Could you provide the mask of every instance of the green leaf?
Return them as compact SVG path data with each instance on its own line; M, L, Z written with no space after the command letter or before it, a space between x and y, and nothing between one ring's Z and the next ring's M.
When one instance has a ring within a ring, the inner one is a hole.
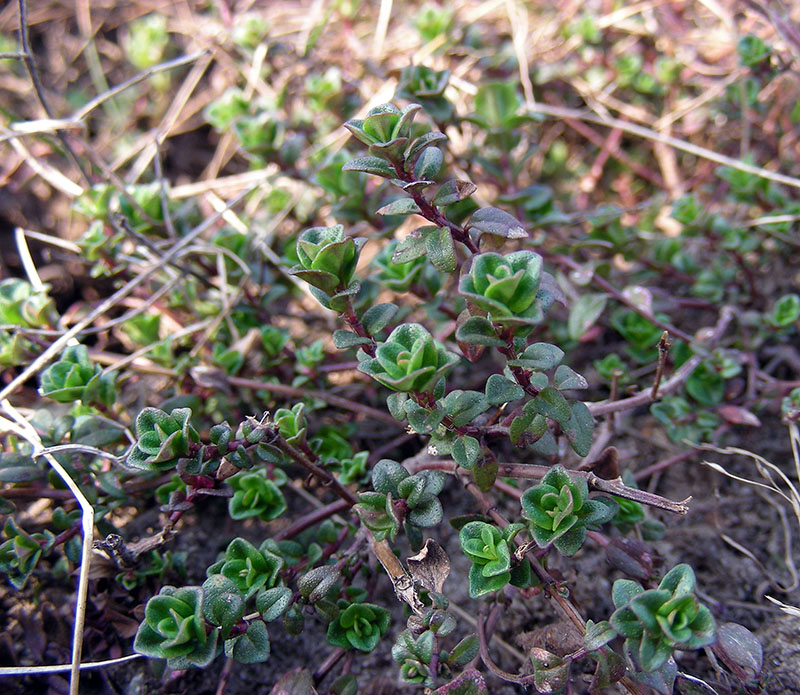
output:
M663 667L671 657L672 647L659 637L661 636L651 637L646 631L639 645L638 660L642 670L648 673L656 671Z
M570 407L571 413L569 420L565 423L561 423L564 432L574 451L580 456L587 456L590 450L593 439L593 431L594 423L591 413L586 405L583 402L577 401L572 403Z
M434 205L440 206L444 206L459 202L468 198L477 190L476 186L470 182L452 179L447 181L440 187L432 201Z
M442 132L430 132L422 135L413 142L408 148L405 157L407 167L413 166L423 151L428 147L437 143L446 141L447 137Z
M644 591L643 587L636 581L624 579L619 579L614 582L612 589L612 599L616 608L620 608L626 606L631 599Z
M401 198L382 207L376 211L376 214L387 216L390 215L406 215L420 213L420 209L415 201L411 198Z
M397 305L390 303L380 303L372 306L361 316L361 321L367 333L374 336L388 325L397 313L398 309Z
M696 401L702 405L712 407L721 403L724 398L725 392L725 382L721 375L712 366L704 362L697 366L687 380L686 385L686 390Z
M338 329L333 332L333 340L334 346L338 349L346 349L361 345L368 345L372 341L368 338L359 336L348 330Z
M369 144L368 150L369 154L383 159L392 164L401 164L402 154L406 147L408 139L404 137L396 137L386 142Z
M538 371L546 371L554 367L560 363L564 356L564 351L554 345L547 343L534 343L526 348L518 360L524 367Z
M291 603L292 593L291 589L287 587L273 587L273 588L260 591L256 597L256 609L261 615L262 619L266 622L270 622L282 616L286 611Z
M0 451L0 483L13 483L28 482L46 477L45 471L39 466L35 462L31 457L12 451L4 452Z
M270 643L266 626L261 620L255 620L249 624L245 634L225 641L224 651L226 656L234 658L238 662L247 664L264 662L268 659L270 652Z
M767 321L776 327L781 328L789 326L797 322L800 317L800 297L796 294L786 294L776 301L771 311L767 316Z
M372 470L371 476L373 488L378 492L385 494L390 494L395 498L401 497L398 488L399 484L410 476L408 471L401 465L394 461L387 459L382 459L375 464Z
M232 626L240 620L244 613L244 598L234 582L219 574L214 574L205 581L202 586L204 596L203 609L205 618L212 624L221 627L221 632L223 637L227 636Z
M584 377L574 371L569 367L562 364L556 370L554 377L554 384L556 388L560 390L575 389L584 389L588 388L588 383Z
M440 228L430 225L415 229L407 236L397 244L392 258L392 263L399 265L409 262L426 255L427 251L427 246L426 242L428 235Z
M688 564L682 563L672 568L663 578L659 584L659 589L668 591L674 596L689 594L693 593L695 589L696 583L695 575L693 569Z
M456 337L458 341L470 344L494 347L505 347L505 342L498 337L494 327L488 319L480 316L472 316L457 328Z
M417 503L409 512L407 519L407 523L421 528L431 528L439 524L442 520L443 516L443 512L441 503L437 497L427 497L422 501ZM409 529L405 528L408 534ZM414 546L419 544L411 544Z
M404 408L409 424L414 431L420 434L428 434L435 431L441 422L446 412L443 408L438 408L431 410L422 407L412 400L404 401Z
M490 405L483 393L476 391L466 391L454 390L442 402L443 407L452 418L455 426L459 427L467 424L476 417L486 411Z
M586 333L589 328L593 326L604 310L607 303L608 295L604 294L590 294L581 296L571 309L567 325L569 337L573 340L577 340Z
M436 179L443 163L443 155L440 149L435 146L425 147L414 166L414 175L417 179L427 181L432 181Z
M485 391L486 397L490 405L499 405L522 398L524 394L523 388L513 381L500 374L492 374L488 379L486 384Z
M652 672L643 672L636 669L638 672L634 673L635 678L646 685L651 688L660 695L672 695L674 692L674 686L677 673L677 665L674 659L670 657L658 668ZM629 659L630 661L630 649L627 640L625 644Z
M455 437L451 447L451 454L454 460L461 466L468 469L472 469L483 453L477 439L468 435Z
M370 652L375 649L381 637L387 630L391 620L391 616L388 610L371 603L355 603L348 606L328 627L327 639L330 644L347 649L354 648L364 652Z
M544 416L554 419L560 423L565 423L570 420L572 413L569 405L563 395L555 387L549 386L540 392L536 398L532 401L534 410Z
M498 464L496 459L483 459L475 464L472 470L473 479L481 491L487 491L492 488L497 477L498 471Z
M508 213L497 208L489 207L480 209L473 214L470 219L468 224L468 228L477 230L481 233L484 233L511 239L516 239L527 238L527 232L518 220Z
M452 273L457 267L457 261L451 232L449 228L445 227L440 227L439 229L428 234L426 238L426 247L429 259L436 269L444 273Z
M475 95L474 104L476 114L491 130L499 130L504 128L509 120L513 119L521 103L512 84L503 82L494 82L481 85Z
M479 642L477 635L471 634L464 638L450 651L448 663L457 667L464 666L477 656L479 649Z
M357 695L358 689L358 685L355 677L351 674L346 674L338 678L330 685L328 693L330 695ZM309 691L307 695L312 695L312 691Z
M553 541L553 546L562 554L566 556L572 556L579 550L586 538L586 528L583 526L575 526L562 535L557 538Z
M587 620L584 638L584 646L587 651L596 651L615 638L617 634L608 621L603 621L596 623L590 620Z
M312 569L301 576L298 580L297 585L299 593L312 604L327 596L329 593L341 579L341 572L333 565L324 565Z
M469 596L474 599L493 592L503 589L510 581L510 573L508 572L489 577L484 576L481 572L481 568L477 565L473 564L470 569L468 577L469 579Z
M401 422L406 419L406 413L404 407L404 403L409 397L407 393L401 392L396 392L391 394L387 398L387 406L391 415L397 420Z
M356 295L360 292L360 282L354 281L344 290L329 297L329 308L335 311L344 312L348 305L348 299ZM312 287L311 289L313 294L314 287Z
M398 173L385 161L377 157L366 156L356 158L344 164L342 168L342 172L349 171L363 172L387 178L394 178Z

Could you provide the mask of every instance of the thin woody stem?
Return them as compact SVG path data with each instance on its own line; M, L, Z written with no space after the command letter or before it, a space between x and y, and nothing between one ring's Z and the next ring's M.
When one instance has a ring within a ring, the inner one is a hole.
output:
M660 384L663 377L666 361L666 360L671 343L668 332L664 331L658 343L658 361L656 374L651 392L651 397L654 401L657 397Z
M444 214L434 205L426 200L422 193L416 190L409 191L409 193L414 201L420 209L420 214L427 220L440 227L445 227L450 230L454 240L465 245L473 255L479 253L479 249L466 230L462 227L446 218ZM399 164L395 164L395 170L401 180L411 183L417 180L413 175L409 173Z
M486 624L488 618L486 605L485 603L480 606L477 622L477 633L479 641L479 652L481 660L490 672L505 681L521 684L526 684L532 680L532 676L522 676L505 671L496 665L489 654Z
M275 439L270 442L320 481L324 486L329 487L344 500L348 502L350 506L357 504L358 500L350 491L343 487L331 473L312 462L302 451L290 444L281 436L277 435Z
M351 504L348 500L342 499L315 510L298 519L293 523L272 537L277 541L290 539L307 529L326 519L350 508Z
M688 502L691 498L680 502L676 502L652 493L627 486L618 478L611 480L601 478L589 471L576 471L572 470L568 473L573 476L585 478L590 488L676 514L684 515L689 512ZM528 464L500 463L498 467L498 476L503 477L538 480L544 477L552 468L545 466ZM451 474L456 474L456 465L454 461L440 460L424 460L414 465L414 472L422 470L441 470ZM508 488L504 485L502 492L511 492ZM514 493L521 495L521 490Z
M286 384L272 383L257 380L238 377L227 377L225 381L234 386L262 390L299 398L303 397L318 398L333 406L339 407L350 411L360 413L372 419L391 424L398 428L401 424L388 413L331 393L326 391L294 387Z
M348 295L345 302L345 311L341 314L344 320L354 333L360 337L369 339L370 343L362 346L365 352L371 357L375 357L376 346L376 342L373 336L367 332L356 313L352 303L352 298Z
M625 399L612 402L587 403L588 408L594 417L614 412L628 410L651 403L658 399L679 389L704 359L704 355L694 355L681 366L670 379L660 385L655 393L651 390L640 393ZM734 310L728 306L724 306L721 311L717 323L703 344L705 348L710 348L721 338L734 316Z

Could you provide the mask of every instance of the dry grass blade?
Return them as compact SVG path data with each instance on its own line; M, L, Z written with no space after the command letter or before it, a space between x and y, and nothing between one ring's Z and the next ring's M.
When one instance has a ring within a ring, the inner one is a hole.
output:
M237 204L247 196L247 190L225 206L223 210L210 217L191 231L179 241L155 263L148 269L144 269L134 278L105 300L51 344L18 375L0 391L0 400L4 400L13 393L28 379L45 367L75 336L127 296L137 287L141 285L170 261L177 257L184 248L190 244L201 234L210 227L229 209Z
M795 617L800 618L800 608L798 607L786 604L768 595L765 598L780 608L782 612Z
M756 453L737 447L721 448L708 444L694 446L699 449L729 456L738 455L751 459L754 463L757 471L766 483L733 474L717 463L703 460L702 463L716 472L736 481L772 492L777 495L789 505L793 513L796 527L800 529L800 493L794 484L779 467ZM759 565L762 570L779 590L789 592L800 586L800 580L794 561L792 550L792 536L791 527L782 508L776 507L781 519L784 535L784 562L791 578L790 584L784 585L777 584L751 551L723 533L723 539ZM790 425L793 452L796 467L800 466L800 460L796 443L797 429L795 424L793 433ZM776 476L787 490L785 492L775 480Z
M545 104L538 102L532 112L560 119L576 119L611 128L617 128L625 132L656 142L661 143L695 156L747 173L753 174L760 177L795 188L800 188L800 178L794 177L771 171L765 168L752 165L739 159L733 158L671 136L665 135L654 130L619 119L610 117L603 117L581 110Z
M72 672L72 665L50 665L48 666L30 666L8 667L0 667L0 677L5 676L15 676L38 675ZM84 662L78 665L81 671L88 671L126 663L142 658L142 655L136 654L126 656L107 660L92 662Z
M30 423L5 399L5 398L0 401L0 405L11 419L0 417L0 428L13 432L24 439L32 446L34 454L43 456L48 463L58 475L73 495L81 508L82 546L81 559L75 609L72 646L72 658L70 670L70 695L79 695L80 664L83 642L83 635L94 529L94 508L67 472L51 453L47 453L39 435Z

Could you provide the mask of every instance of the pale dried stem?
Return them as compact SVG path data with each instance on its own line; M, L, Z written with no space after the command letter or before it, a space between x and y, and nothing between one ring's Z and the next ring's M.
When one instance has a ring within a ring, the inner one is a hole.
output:
M800 528L800 491L788 476L777 466L762 456L748 450L735 447L721 448L710 444L692 445L696 448L705 451L710 451L727 456L738 455L751 459L754 463L757 471L766 483L753 480L732 473L719 464L704 460L702 463L718 473L747 485L766 490L777 495L790 507L794 516L796 527ZM751 550L743 546L726 534L720 533L724 541L744 554L757 564L778 591L789 592L800 586L800 577L795 565L792 550L792 538L791 527L782 508L777 511L782 521L784 540L784 563L790 576L790 582L786 584L779 584L756 557ZM789 422L790 438L796 472L800 471L800 434L795 423ZM776 477L788 491L784 491L775 479Z
M32 446L34 454L42 455L73 495L81 508L82 549L76 600L72 644L72 658L70 670L70 695L79 695L80 664L83 642L83 635L94 529L94 508L67 472L52 454L46 453L40 437L32 425L3 397L0 404L12 420L0 417L0 427L14 432L25 440Z
M800 178L793 177L776 172L741 161L674 137L665 135L654 130L616 118L599 116L585 111L538 102L532 112L556 118L581 120L610 128L618 128L623 131L654 142L659 142L679 150L721 165L726 166L795 188L800 188Z

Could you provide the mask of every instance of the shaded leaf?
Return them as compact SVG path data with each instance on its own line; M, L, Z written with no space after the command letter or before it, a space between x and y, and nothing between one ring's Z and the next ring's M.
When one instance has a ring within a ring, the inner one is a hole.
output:
M558 366L554 376L554 384L556 388L561 390L572 389L584 389L588 388L588 383L584 377L574 371L569 367L563 364Z
M269 695L317 695L317 691L313 685L313 680L309 669L298 668L283 675L271 690Z
M460 436L455 438L451 446L451 454L454 460L461 466L468 469L472 468L478 460L482 454L481 448L477 439L468 435Z
M473 660L479 651L479 641L477 635L472 634L462 639L451 651L449 657L448 662L455 666L462 666Z
M584 646L589 651L596 651L616 637L617 632L613 629L608 621L602 621L598 623L588 620L586 624L586 631L584 637Z
M561 423L565 434L573 449L579 456L587 456L590 450L593 439L593 429L594 425L592 415L588 408L583 402L577 401L570 406L571 412L571 418L565 423Z
M406 263L426 255L427 251L426 239L429 234L439 229L437 226L424 226L414 230L396 245L392 258L392 263L399 265Z
M431 232L426 238L426 247L429 259L436 269L444 273L449 273L454 271L457 266L457 261L451 232L449 228L445 227L440 227L439 229Z
M431 146L424 149L416 162L414 166L414 174L417 179L432 181L437 177L443 163L443 155L440 149L435 146Z
M439 206L444 206L458 202L467 198L473 194L478 188L470 182L451 179L442 184L433 200L433 204Z
M382 207L376 211L376 214L387 216L390 215L405 215L419 213L420 209L416 203L412 198L401 198Z
M504 403L520 399L524 396L524 389L515 382L499 374L492 374L487 381L485 389L486 397L488 401L491 405L500 405Z
M494 459L486 459L484 458L476 463L472 470L472 475L475 482L481 491L486 491L492 488L497 477L498 471L498 462Z
M602 313L607 303L608 296L605 294L591 294L581 296L571 309L568 321L568 334L571 339L576 340L580 338L595 323Z
M733 671L743 680L755 679L760 676L763 664L763 652L762 647L757 637L745 627L736 623L728 622L721 624L718 628L718 641L712 648L715 654Z
M260 620L255 620L249 624L245 634L225 641L224 651L226 656L234 658L237 662L248 664L264 662L268 659L270 652L270 643L266 625Z
M388 178L396 176L395 170L385 161L377 157L358 157L344 164L341 171L354 171L363 172Z
M348 330L338 329L333 332L333 342L335 347L339 349L345 349L361 345L366 345L371 343L370 339L365 337L361 337Z
M527 238L527 232L518 220L508 213L498 208L489 207L480 209L473 214L469 221L468 228L478 230L479 232L512 239Z
M538 693L548 695L560 692L566 685L569 675L570 661L566 661L554 654L543 649L534 647L530 651L529 655L533 666L534 676L534 685Z
M502 347L506 344L497 335L493 325L488 319L480 316L472 316L457 328L456 335L457 340L466 343L484 346L495 347Z
M371 306L361 317L361 321L367 333L371 335L375 335L388 325L397 313L398 309L397 305L390 303L382 303Z
M569 405L563 395L555 387L549 386L541 390L536 398L532 401L534 410L544 416L554 419L560 423L566 423L572 416L572 412Z

